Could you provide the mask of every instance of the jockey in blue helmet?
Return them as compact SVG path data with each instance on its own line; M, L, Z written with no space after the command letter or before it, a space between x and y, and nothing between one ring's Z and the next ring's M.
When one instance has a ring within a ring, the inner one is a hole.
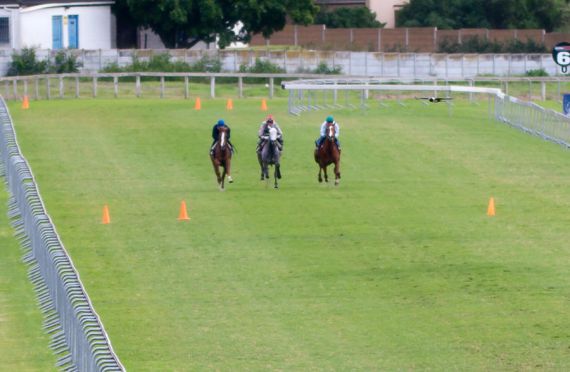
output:
M322 143L322 142L325 138L326 128L330 125L334 125L335 129L335 142L340 152L341 149L340 142L338 139L340 130L340 128L338 124L330 114L321 125L320 132L320 136L316 141L316 148L318 149Z
M212 154L214 147L215 143L218 141L219 133L219 128L222 127L226 127L227 129L227 140L231 147L233 152L233 146L230 141L231 130L229 126L227 125L223 119L219 119L212 129L212 135L213 141L211 147L211 151L210 151Z

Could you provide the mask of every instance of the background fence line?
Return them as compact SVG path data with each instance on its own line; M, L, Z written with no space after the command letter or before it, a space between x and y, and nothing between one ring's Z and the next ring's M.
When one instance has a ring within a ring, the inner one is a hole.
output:
M128 49L92 50L35 50L37 59L53 61L56 55L62 52L76 57L80 65L80 71L86 73L97 73L110 66L123 67L131 65L135 59L143 63L156 55L167 54L172 62L184 62L192 65L206 57L220 60L222 71L235 73L240 72L240 66L252 67L258 59L271 62L281 68L287 73L311 73L322 63L332 68L340 68L342 74L361 76L377 76L397 78L470 78L483 75L506 76L525 75L528 71L543 70L551 76L561 75L560 67L554 61L551 54L455 54L371 52L273 49L254 49L198 50L175 49L153 50ZM12 60L12 55L17 50L0 50L0 75L6 75Z
M206 94L212 99L218 96L217 90L220 85L235 87L237 97L243 98L247 90L247 82L252 81L251 86L262 86L265 81L265 93L269 98L273 98L281 82L302 79L332 79L349 81L368 77L332 75L299 74L207 73L150 73L116 73L37 75L0 78L0 93L5 99L21 100L25 95L34 100L45 99L82 98L89 97L96 98L100 96L119 98L125 96L133 98L142 96L159 98L174 97L187 99L204 94L204 85L209 84ZM479 77L463 79L428 78L424 79L404 78L378 78L374 80L388 84L410 84L444 86L452 84L467 85L474 87L489 86L500 88L510 95L512 86L518 91L511 94L529 100L545 100L550 99L561 101L563 93L570 93L570 75L559 77ZM203 86L199 94L195 87L200 84Z
M59 237L51 220L46 211L33 175L27 162L21 153L10 115L3 99L0 99L0 152L2 156L2 164L0 168L5 179L10 196L8 213L16 234L24 250L23 260L29 267L28 275L36 291L40 309L44 316L44 329L52 338L51 347L58 358L56 366L67 371L125 371L114 351L103 325L93 307L76 270Z

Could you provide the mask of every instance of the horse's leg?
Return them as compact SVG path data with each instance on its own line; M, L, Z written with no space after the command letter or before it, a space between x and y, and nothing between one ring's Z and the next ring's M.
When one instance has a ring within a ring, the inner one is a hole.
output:
M274 188L278 188L279 187L278 184L278 165L275 165L274 174Z
M335 175L335 185L338 185L340 181L341 176L340 171L340 159L337 158L335 161L335 165L334 169Z
M261 175L260 180L263 181L264 179L263 164L262 160L261 149L257 154L258 160L260 167Z
M322 166L319 164L318 182L321 183L323 182L322 175Z
M227 161L226 159L226 167L225 167L228 180L229 183L233 183L233 180L231 176L231 157L228 157Z
M263 171L265 179L269 179L269 163L265 162L264 161Z
M219 185L220 183L220 190L222 191L224 190L224 186L226 173L226 165L224 164L222 164L222 173L220 179L221 179Z
M212 158L212 162L214 170L217 180L217 181L219 185L221 181L221 177L219 169L219 163L216 159Z
M327 184L328 182L328 176L327 171L327 167L326 165L322 167L324 174L324 179Z

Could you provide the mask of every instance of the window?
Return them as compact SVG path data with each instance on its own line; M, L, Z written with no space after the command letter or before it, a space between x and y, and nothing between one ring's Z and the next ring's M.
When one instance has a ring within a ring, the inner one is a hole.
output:
M5 44L9 44L10 42L10 26L9 17L0 17L0 43Z

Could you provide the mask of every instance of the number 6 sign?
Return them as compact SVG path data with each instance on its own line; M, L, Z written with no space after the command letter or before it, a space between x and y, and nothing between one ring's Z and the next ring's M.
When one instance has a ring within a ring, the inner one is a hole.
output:
M552 52L553 58L556 63L562 67L562 73L566 73L570 64L570 43L566 42L561 42L554 47Z

